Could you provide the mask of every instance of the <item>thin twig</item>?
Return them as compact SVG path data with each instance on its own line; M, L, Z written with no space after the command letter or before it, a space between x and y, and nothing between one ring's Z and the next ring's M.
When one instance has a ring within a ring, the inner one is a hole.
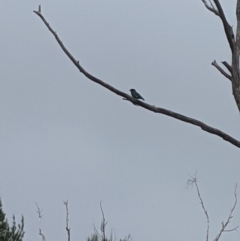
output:
M86 71L67 49L62 42L55 31L52 28L43 16L41 12L42 11L34 11L34 13L38 15L44 23L48 29L53 35L61 48L64 52L78 69L79 71L92 81L100 85L114 93L126 99L134 104L153 112L163 114L182 121L199 127L203 130L207 132L218 136L222 138L226 141L229 142L239 148L240 148L240 142L229 135L223 132L218 129L211 127L200 121L180 114L163 108L154 106L135 99L133 98L129 95L119 90L97 78Z
M219 70L222 75L223 75L231 81L232 81L232 77L228 74L217 64L217 63L215 59L211 64Z
M97 234L97 236L101 241L103 238L101 234L100 235L96 228L94 224L93 226L94 228L94 232L96 236Z
M40 209L37 203L38 202L35 202L37 209L37 211L36 211L38 215L38 217L41 221L42 217L42 213L44 211Z
M197 182L197 173L193 176L190 177L192 178L188 180L187 185L190 186L194 185L196 188L199 200L203 210L206 217L207 223L207 228L206 241L210 240L209 239L209 226L210 222L208 213L206 209L202 198L200 192Z
M42 238L42 241L47 241L44 235L41 231L41 229L39 229L39 234Z
M226 223L222 222L222 227L220 231L214 240L214 241L218 241L220 238L223 232L228 232L235 231L237 230L239 226L236 226L235 228L228 230L226 230L227 225L231 222L229 221L234 217L232 216L234 209L235 211L235 208L237 204L237 183L235 186L234 193L235 201L233 206L231 210L230 211L229 215L226 222L224 222Z
M94 229L94 233L98 238L100 241L104 241L109 240L106 237L106 226L107 224L103 210L101 202L100 203L100 207L102 215L102 218L100 228L101 233L98 233L100 232L96 229L95 225L93 225ZM110 240L112 240L112 231L111 233Z
M66 208L66 229L68 237L68 241L70 241L70 235L69 220L69 216L68 205L68 201L63 201L64 204Z
M101 230L103 239L101 240L105 241L106 239L106 235L105 228L107 224L107 222L106 222L102 206L102 205L100 201L100 206L102 214L102 220L100 228Z
M44 211L42 210L41 210L37 203L38 202L35 202L37 209L37 211L36 211L38 215L39 221L39 234L42 238L42 241L47 241L44 234L42 233L41 228L41 221L43 217L42 213Z

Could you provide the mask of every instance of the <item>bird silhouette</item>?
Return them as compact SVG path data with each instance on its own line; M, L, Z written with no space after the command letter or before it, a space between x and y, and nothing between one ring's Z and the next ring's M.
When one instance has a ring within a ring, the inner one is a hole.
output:
M140 99L144 100L144 98L134 89L130 89L131 94L134 99Z

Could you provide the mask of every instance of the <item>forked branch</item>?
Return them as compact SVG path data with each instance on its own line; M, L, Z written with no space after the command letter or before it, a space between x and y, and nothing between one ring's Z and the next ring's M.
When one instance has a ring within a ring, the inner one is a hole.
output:
M232 28L229 24L226 18L223 10L221 6L221 5L218 0L213 0L216 6L216 9L214 6L211 1L212 0L209 0L209 2L208 4L206 0L202 0L202 1L207 9L212 12L219 16L222 21L224 27L225 33L229 43L230 47L233 53L234 45L234 34ZM210 6L209 4L210 2Z
M195 187L197 191L198 197L200 201L201 206L203 210L207 220L207 230L206 241L210 240L209 239L209 233L210 225L209 227L210 222L208 213L206 209L202 198L200 192L198 185L197 174L193 175L195 176L191 176L191 177L187 182L187 186L195 186ZM214 241L218 241L220 238L223 232L228 232L235 231L237 230L239 226L234 227L236 228L228 229L228 230L226 229L230 222L230 221L233 217L233 213L236 207L237 203L237 185L235 185L234 193L234 197L235 199L234 204L230 211L229 215L225 223L223 221L221 229L214 240Z
M226 223L222 222L222 227L220 231L214 240L214 241L218 241L220 238L223 232L228 232L235 231L237 230L239 226L236 226L235 228L228 230L226 229L227 227L230 222L230 221L233 217L232 215L234 211L237 204L237 183L235 186L234 195L235 201L233 206L231 210L230 211L229 215L226 222L224 222Z
M212 62L212 65L218 69L222 75L223 75L231 81L232 81L232 77L228 74L219 66L215 60Z
M52 33L60 47L82 74L92 81L102 86L112 92L116 94L133 103L134 105L139 106L155 113L166 115L179 120L199 127L203 130L207 132L218 136L237 147L240 148L240 142L229 135L225 133L218 129L212 127L200 121L180 114L160 107L157 107L135 99L133 98L129 95L117 89L98 78L92 75L86 71L67 49L62 42L55 31L54 31L50 25L46 20L43 15L42 16L40 5L38 11L34 11L35 14L40 17L50 32Z
M187 183L187 186L195 186L195 187L197 191L198 197L203 210L206 217L207 222L207 226L206 241L210 240L209 239L209 228L210 222L208 213L206 209L202 198L200 192L197 182L197 173L189 179Z
M94 232L96 236L97 236L100 241L105 241L107 240L106 235L106 229L107 221L106 221L102 206L101 201L100 203L100 207L102 215L102 219L100 227L100 231L101 233L98 232L95 226L94 227Z
M228 63L225 61L222 62L222 63L228 70L232 75L232 66Z

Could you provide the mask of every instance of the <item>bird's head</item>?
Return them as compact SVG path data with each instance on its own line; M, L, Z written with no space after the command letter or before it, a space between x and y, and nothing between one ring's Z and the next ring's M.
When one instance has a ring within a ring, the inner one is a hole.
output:
M135 89L130 89L131 92L135 91Z

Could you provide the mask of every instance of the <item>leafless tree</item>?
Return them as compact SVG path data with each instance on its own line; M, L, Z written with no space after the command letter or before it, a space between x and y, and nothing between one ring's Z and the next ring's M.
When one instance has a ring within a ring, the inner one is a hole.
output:
M41 11L41 6L39 6L38 10L33 12L40 17L50 32L52 33L60 47L82 74L83 74L90 80L98 84L119 96L135 105L143 108L155 113L163 114L168 116L179 120L199 127L203 130L207 132L218 136L237 147L240 148L240 141L236 139L222 131L216 128L210 126L200 121L175 112L169 110L161 107L157 107L153 105L135 99L126 93L119 90L109 84L98 78L94 76L85 70L80 63L69 51L65 46L62 41L59 37L57 33L52 28L43 15ZM234 35L232 28L227 21L221 6L218 0L214 0L216 7L209 1L202 0L208 10L219 16L223 24L224 28L229 44L232 54L232 63L231 65L224 61L222 63L227 69L229 73L225 72L217 63L216 61L213 61L212 65L216 67L224 76L230 80L232 84L233 94L239 110L240 112L240 88L239 84L240 80L239 73L239 58L240 36L240 0L237 0L237 14L238 24L236 36L236 41Z

